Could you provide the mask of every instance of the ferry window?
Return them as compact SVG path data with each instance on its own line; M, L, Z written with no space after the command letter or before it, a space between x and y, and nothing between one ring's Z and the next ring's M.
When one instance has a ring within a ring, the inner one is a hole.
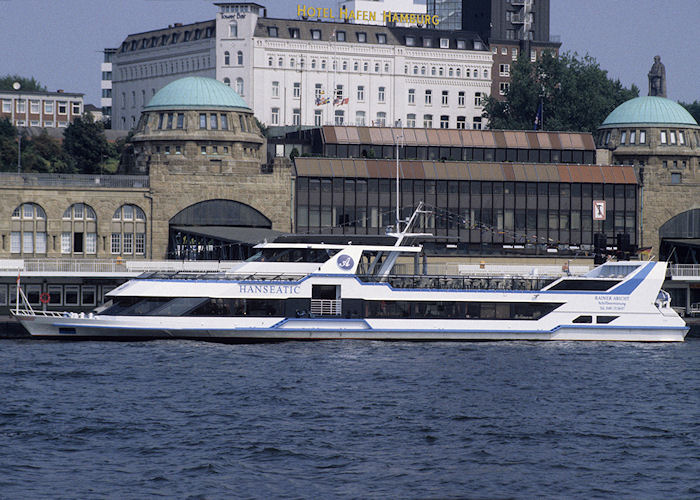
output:
M47 289L50 299L49 306L59 306L63 305L63 287L60 285L48 285Z
M92 306L96 305L96 287L93 285L83 285L81 288L81 304L85 306Z
M576 318L571 322L575 323L592 323L592 316L587 315L583 315Z
M618 316L597 316L596 319L596 323L601 324L607 324L611 322L616 319L617 319Z
M79 291L80 287L77 285L66 285L65 288L64 301L64 305L69 306L79 306Z
M39 299L41 294L41 285L35 284L28 285L22 286L23 290L24 291L28 301L32 305L39 305L40 303Z

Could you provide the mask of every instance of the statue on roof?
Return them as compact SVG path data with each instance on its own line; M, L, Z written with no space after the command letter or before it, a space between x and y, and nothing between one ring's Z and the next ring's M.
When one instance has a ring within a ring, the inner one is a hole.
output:
M650 71L648 74L649 84L649 96L653 96L666 97L666 81L665 66L660 61L660 56L654 56L654 62Z

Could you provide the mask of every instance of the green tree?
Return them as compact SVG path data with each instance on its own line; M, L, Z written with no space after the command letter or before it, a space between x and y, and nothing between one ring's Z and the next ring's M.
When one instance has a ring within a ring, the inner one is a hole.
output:
M505 95L505 101L500 101L492 97L487 98L484 109L484 115L489 121L489 126L494 129L534 130L538 107L542 104L542 129L591 132L595 131L611 111L620 104L639 95L639 89L634 85L629 89L624 88L619 80L609 80L606 71L601 69L595 59L587 55L581 58L576 54L566 53L558 57L550 52L545 52L537 62L532 63L524 52L513 65L511 73L511 84Z
M695 100L692 104L688 103L679 102L679 104L686 108L687 110L693 117L698 124L700 124L700 101Z
M17 143L18 131L12 124L8 118L0 119L0 171L16 171L17 157Z
M40 84L34 77L28 78L17 75L8 75L10 74L0 77L0 90L14 90L13 85L16 82L20 83L20 89L24 91L47 91L46 87Z
M76 170L74 162L71 157L64 152L59 142L51 138L45 130L26 143L27 145L26 149L23 148L22 161L23 170L28 171L58 173L75 173Z
M110 146L106 139L102 124L94 121L91 115L84 117L78 117L68 126L64 132L63 150L72 158L79 173L88 174L98 173L101 169L101 164L114 154L114 148Z

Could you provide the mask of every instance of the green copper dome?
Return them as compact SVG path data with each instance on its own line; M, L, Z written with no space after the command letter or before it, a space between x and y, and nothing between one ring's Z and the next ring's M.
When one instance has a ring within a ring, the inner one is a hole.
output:
M695 120L686 109L677 103L666 98L655 96L644 96L635 98L625 102L620 105L610 113L603 123L601 127L611 126L611 127L634 124L657 125L698 126Z
M243 98L227 85L214 79L202 77L186 77L172 82L165 86L154 95L145 108L146 110L165 109L214 109L218 108L251 110Z

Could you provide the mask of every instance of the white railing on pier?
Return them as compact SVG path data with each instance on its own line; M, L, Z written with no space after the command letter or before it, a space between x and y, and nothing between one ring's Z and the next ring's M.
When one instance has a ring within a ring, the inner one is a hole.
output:
M136 272L156 272L160 271L185 272L225 272L241 262L242 261L148 261L144 260L140 261L126 261L126 267L129 271Z
M342 300L326 299L311 299L310 311L312 315L325 316L338 316L342 315Z
M6 172L0 172L0 184L8 186L28 186L51 187L70 187L93 188L149 188L150 179L148 175L97 175L75 174L37 173L24 173L18 174Z
M0 259L0 271L10 271L15 272L24 270L24 259Z
M146 272L170 271L175 272L225 272L241 262L239 261L167 261L108 259L61 259L47 258L45 259L0 259L0 272L57 273L130 273L134 274Z
M22 270L25 272L66 273L110 273L127 272L128 270L123 261L119 260L105 259L24 259L24 265Z
M681 277L700 278L700 264L678 264L670 266L670 275L673 277Z

